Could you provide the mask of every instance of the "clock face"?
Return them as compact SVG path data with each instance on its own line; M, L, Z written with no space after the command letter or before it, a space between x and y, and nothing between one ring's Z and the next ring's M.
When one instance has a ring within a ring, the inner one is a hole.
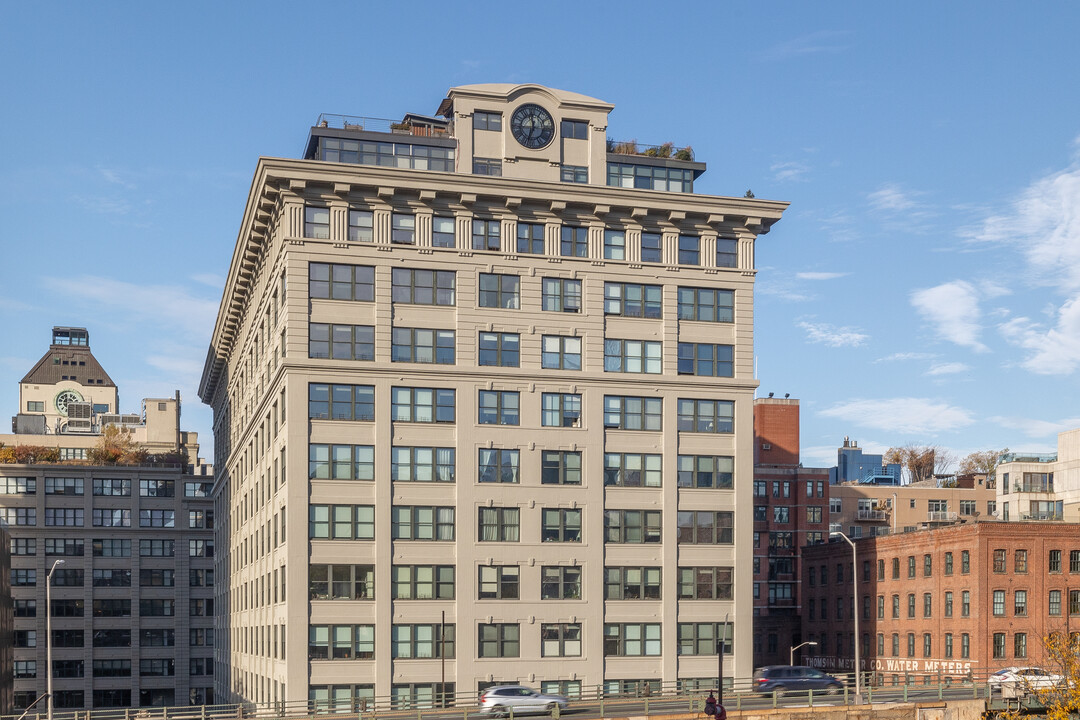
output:
M516 140L523 146L530 149L539 149L548 145L554 138L555 126L551 115L541 106L534 104L524 104L517 108L511 117L510 124L511 131Z
M57 394L54 400L54 404L58 412L62 415L67 416L69 403L82 401L81 395L77 392L73 390L64 390Z

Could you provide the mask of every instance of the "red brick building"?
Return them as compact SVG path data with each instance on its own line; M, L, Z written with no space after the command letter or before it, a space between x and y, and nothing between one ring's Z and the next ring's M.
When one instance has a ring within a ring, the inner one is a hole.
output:
M854 664L853 610L859 612L861 665L884 684L936 681L937 676L986 678L989 672L1012 665L1038 665L1043 662L1043 638L1051 632L1080 631L1080 525L1058 523L1007 523L994 521L963 523L936 529L856 540L856 565L853 569L851 547L843 541L802 549L802 639L818 643L806 662L826 669L849 670ZM853 571L857 573L858 599L853 598Z

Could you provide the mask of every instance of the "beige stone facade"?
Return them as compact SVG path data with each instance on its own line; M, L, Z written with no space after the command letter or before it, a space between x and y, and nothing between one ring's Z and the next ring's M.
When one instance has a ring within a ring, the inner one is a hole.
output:
M997 490L1002 519L1013 522L1065 521L1072 523L1080 522L1080 428L1058 433L1058 453L1046 455L1015 452L1005 454L997 469L997 477L1002 478Z
M375 133L357 123L312 129L307 160L259 159L206 363L199 395L214 408L219 536L229 549L219 555L219 641L216 649L219 698L260 703L393 698L398 705L429 702L442 684L465 699L492 682L520 682L567 693L716 678L716 633L730 622L735 634L724 674L749 677L751 668L751 595L754 240L780 218L785 203L607 185L606 102L537 86L478 86L453 89L440 107L447 126ZM555 126L548 144L533 150L515 138L514 113L529 104L541 106ZM694 161L620 155L619 162L695 176L705 168ZM454 173L423 169L434 154L453 163ZM695 359L679 363L679 343L694 343ZM440 660L443 614L451 643Z
M830 486L830 502L829 521L833 526L853 538L883 534L894 534L938 527L959 522L996 519L997 499L996 489L981 476L971 479L971 487L937 487L936 481L924 487L920 484L899 486L848 483Z

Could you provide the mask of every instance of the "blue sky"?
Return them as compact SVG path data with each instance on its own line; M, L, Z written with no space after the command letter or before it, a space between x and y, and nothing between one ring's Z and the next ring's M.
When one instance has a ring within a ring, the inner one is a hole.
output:
M756 347L761 390L801 399L803 455L806 465L830 465L845 434L874 451L911 442L936 444L958 455L993 447L1052 452L1058 431L1080 426L1080 109L1080 5L1073 3L580 3L416 3L8 3L0 23L0 56L4 69L0 153L0 410L16 413L18 380L47 349L51 325L86 325L96 355L120 387L122 409L135 410L143 397L183 393L185 426L198 431L211 458L211 412L197 400L196 389L252 174L259 155L296 157L319 112L394 118L408 111L432 113L450 86L483 82L535 82L599 97L615 104L608 137L692 146L709 168L695 188L700 193L786 200L792 207L757 247Z

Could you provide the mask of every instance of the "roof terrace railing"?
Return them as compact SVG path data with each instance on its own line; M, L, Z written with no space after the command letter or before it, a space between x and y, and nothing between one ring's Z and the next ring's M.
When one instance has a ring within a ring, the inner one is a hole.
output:
M418 123L409 123L382 118L323 113L317 119L316 127L360 131L403 134L421 136L448 136L452 133L448 127Z
M688 161L695 161L694 151L691 146L679 147L670 142L659 145L652 145L639 143L635 140L617 141L609 138L607 142L607 152L612 154L631 155Z

